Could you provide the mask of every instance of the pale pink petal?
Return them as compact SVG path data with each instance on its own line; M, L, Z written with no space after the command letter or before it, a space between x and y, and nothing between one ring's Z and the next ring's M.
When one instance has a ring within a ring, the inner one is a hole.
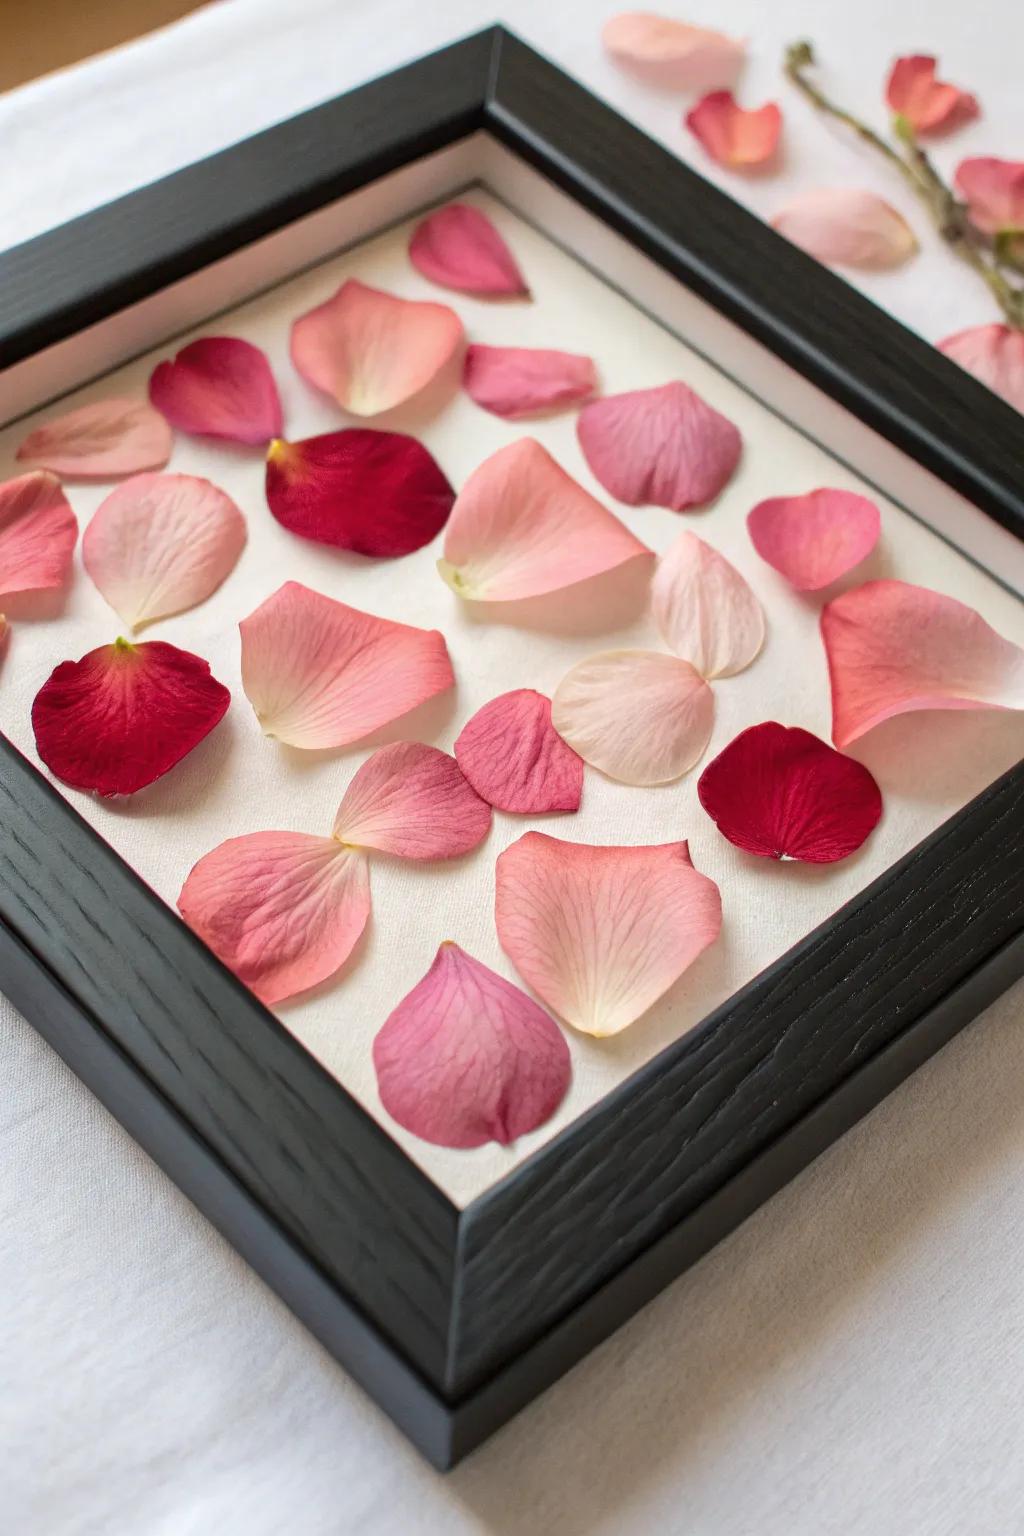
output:
M747 516L748 531L757 553L799 591L818 591L842 577L868 556L878 542L881 526L880 512L874 502L856 493L832 489L818 489L805 494L773 498L758 503Z
M947 131L979 115L979 106L974 96L936 78L936 57L916 55L898 58L894 63L886 87L887 103L894 114L903 119L918 137Z
M583 759L612 778L631 785L653 785L674 781L691 768L705 752L713 725L714 701L710 686L689 662L663 653L639 650L621 650L600 653L577 664L563 677L552 698L552 719L556 730Z
M1024 161L1010 161L992 157L971 157L961 162L955 173L955 187L967 204L971 221L977 228L988 234L1024 234Z
M678 383L601 398L583 407L577 422L577 433L582 451L593 474L609 493L628 505L652 504L680 511L712 501L728 482L739 460L742 444L740 433L733 423L709 406L684 383Z
M325 981L345 963L362 933L370 912L369 861L359 852L343 848L335 839L276 830L229 839L198 861L187 878L177 901L183 919L223 961L264 1003L273 1004Z
M80 407L35 429L19 446L16 459L63 475L86 479L113 479L164 466L169 458L172 445L172 431L165 418L148 403L124 398L111 398Z
M291 334L291 356L297 370L310 384L332 396L343 409L358 416L372 416L398 406L428 385L452 358L463 339L462 323L452 309L436 303L405 300L352 279L345 282L333 297L294 321Z
M55 475L45 471L35 471L0 484L0 596L62 587L67 581L78 530L74 514Z
M492 1140L506 1146L546 1122L564 1098L572 1073L567 1041L552 1019L518 988L473 958L452 941L441 944L429 971L390 1015L374 1040L373 1056L381 1102L396 1122L428 1142L454 1148L473 1148Z
M130 478L106 497L90 522L83 537L83 564L98 590L126 624L136 630L157 619L189 609L211 595L233 569L245 544L246 526L240 510L226 494L206 479L184 475L149 473Z
M178 352L174 359L160 363L153 371L149 384L150 401L173 426L187 433L258 445L283 435L282 406L267 357L261 349L237 337L212 336L196 340Z
M554 730L550 699L532 689L520 689L503 694L483 706L466 724L456 741L454 751L461 770L480 796L500 811L522 814L538 814L579 809L583 782L583 761Z
M512 420L524 418L584 400L595 391L597 380L593 359L585 356L544 349L475 345L467 348L463 377L464 389L477 404L496 415Z
M437 563L442 577L460 596L479 601L517 600L556 591L609 570L637 557L650 557L650 551L560 467L548 452L533 439L523 438L497 451L475 470L458 496L445 531L444 559Z
M409 740L385 746L373 754L356 773L346 791L337 812L332 835L345 844L421 860L446 859L466 853L481 842L491 826L491 808L473 790L453 757L431 746Z
M308 749L339 747L365 737L454 685L454 678L444 638L439 632L411 627L362 612L294 582L287 582L241 623L243 688L266 734L288 744Z
M716 883L693 868L686 841L647 847L591 846L562 841L530 831L498 857L496 871L496 921L500 943L518 971L546 1005L573 1027L597 1037L617 1034L645 1013L717 937L721 926L721 899Z
M731 92L725 90L708 93L685 116L683 120L713 160L731 169L750 169L765 166L777 152L783 117L778 106L771 102L758 109L742 109L736 102Z
M772 220L773 228L823 263L867 269L883 269L900 265L917 251L917 242L912 230L899 212L872 192L848 188L834 188L807 192L791 203Z
M418 224L410 241L409 254L413 265L428 279L442 286L480 297L529 296L529 290L510 250L490 219L480 209L455 202L429 215Z
M604 26L602 38L605 49L618 64L650 83L667 89L702 92L732 85L744 60L745 44L719 33L651 13L629 12L612 17Z
M1024 414L1024 333L999 323L993 323L963 330L939 342L939 349Z
M765 625L762 608L745 579L725 557L691 532L684 531L659 561L652 586L653 613L661 635L671 650L706 678L734 675L748 666L758 654L764 641Z
M820 620L831 682L834 744L842 749L883 721L904 712L932 709L1024 709L1024 650L995 632L978 613L955 599L900 581L879 579L847 592L825 606Z

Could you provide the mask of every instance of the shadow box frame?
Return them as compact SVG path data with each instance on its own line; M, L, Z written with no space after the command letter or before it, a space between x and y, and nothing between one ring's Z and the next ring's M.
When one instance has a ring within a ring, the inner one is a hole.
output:
M1024 764L1004 775L780 959L469 1205L460 1210L29 764L0 736L0 988L125 1127L437 1467L450 1467L718 1241L1024 972ZM361 236L480 179L519 178L519 200L567 199L579 211L583 260L613 237L643 264L642 306L661 312L683 288L731 325L736 346L811 400L822 441L832 421L851 423L898 494L903 465L931 487L939 532L988 545L990 563L1024 536L1024 418L917 337L749 214L503 28L494 26L0 255L0 421L34 407L194 323L198 275L209 315ZM602 271L626 285L611 256Z

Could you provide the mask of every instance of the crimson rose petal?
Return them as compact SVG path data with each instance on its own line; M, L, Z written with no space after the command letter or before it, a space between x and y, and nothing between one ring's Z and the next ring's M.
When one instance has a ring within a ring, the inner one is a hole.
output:
M260 445L282 434L282 407L269 362L261 349L239 338L218 336L201 338L182 349L173 360L158 364L149 381L150 401L172 426L186 433Z

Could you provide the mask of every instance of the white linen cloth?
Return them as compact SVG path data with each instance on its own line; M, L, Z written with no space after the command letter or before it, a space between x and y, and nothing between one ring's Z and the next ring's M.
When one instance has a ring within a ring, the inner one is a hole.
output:
M0 1004L0 1509L11 1536L307 1536L557 1532L788 1536L855 1532L987 1536L1019 1529L1024 1501L1021 1262L1024 1257L1024 989L1018 987L764 1210L446 1480L431 1471L3 1000ZM176 27L0 100L4 168L0 246L28 237L493 19L471 0L430 8L408 1L224 0ZM882 169L833 134L779 84L777 61L786 40L810 32L844 98L882 121L881 82L892 54L926 49L942 54L949 76L980 94L986 116L938 151L946 167L964 153L1024 154L1024 110L1009 1L977 14L944 0L893 7L881 0L846 6L725 0L690 17L753 39L744 100L783 99L789 132L785 173L760 182L721 178L732 193L767 214L798 188L841 181L871 186L904 206L926 249L905 271L864 281L866 291L930 338L992 318L983 290L944 253ZM508 0L500 17L702 169L711 170L678 126L680 103L637 87L602 60L597 31L613 5Z

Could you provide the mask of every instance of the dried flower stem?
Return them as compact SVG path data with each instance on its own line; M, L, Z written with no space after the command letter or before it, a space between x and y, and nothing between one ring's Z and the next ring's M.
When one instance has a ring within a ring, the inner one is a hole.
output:
M1010 325L1024 331L1024 290L1013 287L999 267L999 253L987 245L970 224L966 208L947 187L926 152L920 147L909 125L897 118L895 128L903 153L845 109L832 102L803 72L816 63L812 46L804 40L787 48L784 67L787 77L815 108L847 126L895 169L926 208L945 243L984 280ZM1018 267L1015 257L1008 265Z

